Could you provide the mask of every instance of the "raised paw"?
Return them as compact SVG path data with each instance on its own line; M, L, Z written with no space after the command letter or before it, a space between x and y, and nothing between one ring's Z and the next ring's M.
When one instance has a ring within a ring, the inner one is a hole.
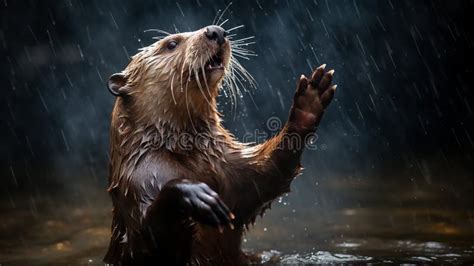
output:
M206 183L182 183L178 185L178 187L182 194L182 200L187 210L188 209L191 216L194 220L207 225L218 227L220 232L223 232L223 227L221 226L228 225L232 230L234 227L231 220L235 218L233 214L219 197L217 193L210 188Z
M324 111L331 101L334 95L337 85L331 85L334 73L334 70L325 71L325 63L314 70L310 78L309 79L302 74L299 80L294 98L293 105L290 116L290 124L300 130L310 130L315 128L319 123L323 115Z

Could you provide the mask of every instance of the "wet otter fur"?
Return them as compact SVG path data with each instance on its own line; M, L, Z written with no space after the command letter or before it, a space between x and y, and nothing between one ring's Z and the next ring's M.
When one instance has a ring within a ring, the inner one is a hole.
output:
M324 65L317 68L308 79L303 74L299 80L288 120L279 134L262 144L256 145L241 143L221 125L221 119L216 107L216 98L223 80L228 77L233 61L231 45L224 30L217 26L209 26L197 31L170 35L145 48L133 57L125 70L111 76L107 84L109 90L117 96L112 114L110 132L110 149L109 190L113 203L112 237L104 262L119 265L159 264L168 265L245 265L248 259L241 249L242 236L246 227L277 197L289 191L291 182L301 169L300 160L305 138L314 132L334 94L336 86L331 84L334 71L325 71Z

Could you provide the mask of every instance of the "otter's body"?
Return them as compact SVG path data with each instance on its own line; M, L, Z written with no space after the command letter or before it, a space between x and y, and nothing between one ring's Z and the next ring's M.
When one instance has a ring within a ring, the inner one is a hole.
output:
M117 97L112 115L110 134L110 184L109 189L114 205L111 243L105 261L114 264L145 264L150 263L212 265L240 265L246 263L246 258L240 248L245 226L250 223L278 196L289 191L291 182L300 170L300 159L305 138L313 132L333 94L335 87L330 87L332 71L324 73L324 67L317 68L310 80L301 76L289 120L279 134L263 144L254 146L238 142L220 123L220 117L216 109L216 98L219 86L232 64L231 46L220 27L212 26L195 32L172 35L158 42L134 56L128 67L120 74L113 75L108 84L109 88ZM322 84L321 89L316 88L316 81Z

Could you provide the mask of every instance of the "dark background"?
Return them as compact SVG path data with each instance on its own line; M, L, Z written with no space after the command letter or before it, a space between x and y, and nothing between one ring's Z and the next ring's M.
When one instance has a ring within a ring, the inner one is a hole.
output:
M240 60L258 82L258 90L250 90L255 104L247 92L239 100L235 121L228 98L220 97L220 104L226 126L239 137L256 129L268 131L265 121L272 116L285 120L297 79L301 73L310 74L310 69L323 63L336 70L335 80L339 88L318 132L318 149L304 154L305 173L294 183L292 203L297 206L313 201L325 211L339 204L367 206L388 204L384 196L402 197L402 192L407 192L409 200L395 200L395 204L408 206L424 204L430 207L465 210L471 215L474 204L472 196L474 192L474 160L473 30L468 21L474 10L474 1L262 1L234 2L223 17L230 20L224 26L229 28L243 24L244 28L235 31L239 37L255 36L256 44L249 46L259 55L249 61ZM92 195L104 195L107 184L107 161L109 117L114 99L107 91L104 84L108 76L123 69L131 56L141 47L151 44L156 33L143 31L157 28L171 32L195 30L210 24L218 10L227 6L227 1L32 1L3 0L0 4L0 75L1 93L0 151L1 165L0 194L2 212L21 208L37 212L42 202L53 208L58 205L67 206L73 202L92 206L98 203ZM318 183L350 184L344 192L318 190ZM421 201L419 190L449 196ZM364 192L357 184L366 184ZM105 197L101 204L110 204Z

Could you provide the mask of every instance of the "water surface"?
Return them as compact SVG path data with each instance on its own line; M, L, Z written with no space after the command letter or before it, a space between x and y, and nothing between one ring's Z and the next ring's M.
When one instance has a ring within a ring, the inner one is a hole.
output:
M262 262L272 264L376 262L417 263L474 263L474 227L472 211L469 204L457 204L467 200L462 191L438 193L435 185L417 189L416 193L405 186L398 186L385 182L337 179L322 181L312 188L314 198L309 197L304 185L305 180L300 178L295 181L293 192L277 200L263 218L259 219L244 239L245 251L261 253ZM2 206L2 218L0 222L0 261L1 265L100 264L108 244L111 207L109 198L103 190L90 189L91 196L84 202L66 202L53 197L39 201L27 200L22 203L15 201Z

